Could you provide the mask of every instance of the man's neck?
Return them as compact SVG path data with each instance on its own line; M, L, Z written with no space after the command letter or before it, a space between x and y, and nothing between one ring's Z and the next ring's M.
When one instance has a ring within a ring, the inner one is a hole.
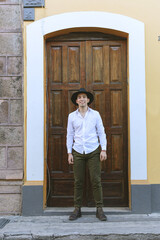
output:
M79 109L78 109L81 115L84 116L85 116L85 114L88 110L88 106L84 107L79 107Z

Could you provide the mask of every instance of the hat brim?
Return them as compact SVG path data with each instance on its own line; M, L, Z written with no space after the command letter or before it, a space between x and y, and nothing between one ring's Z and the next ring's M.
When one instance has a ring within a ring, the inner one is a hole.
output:
M72 95L71 100L77 107L79 105L76 103L77 97L79 94L84 93L85 93L90 101L89 101L88 105L89 105L93 102L94 98L93 94L89 92L83 91L80 91L76 92Z

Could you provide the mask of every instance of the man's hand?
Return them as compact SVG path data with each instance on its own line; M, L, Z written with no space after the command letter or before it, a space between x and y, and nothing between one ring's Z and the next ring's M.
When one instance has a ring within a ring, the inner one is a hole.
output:
M106 151L102 150L100 154L100 161L105 161L107 159L107 155Z
M70 152L68 155L68 162L69 164L73 164L74 163L73 156Z

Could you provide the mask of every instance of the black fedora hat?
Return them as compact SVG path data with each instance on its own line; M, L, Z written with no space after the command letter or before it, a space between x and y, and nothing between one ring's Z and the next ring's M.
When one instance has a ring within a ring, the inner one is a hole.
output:
M76 101L78 94L83 93L85 93L90 100L88 104L88 105L92 103L94 99L94 98L93 94L87 91L83 88L80 88L78 91L73 94L71 98L72 102L76 105L78 105L76 102Z

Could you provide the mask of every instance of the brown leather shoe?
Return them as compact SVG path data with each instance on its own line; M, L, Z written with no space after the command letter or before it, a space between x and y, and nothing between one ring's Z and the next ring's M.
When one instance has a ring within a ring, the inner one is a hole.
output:
M107 218L104 213L102 208L100 207L98 207L96 213L96 217L101 221L106 221L107 219Z
M80 217L81 217L81 208L75 207L74 211L73 211L69 217L69 220L75 220Z

